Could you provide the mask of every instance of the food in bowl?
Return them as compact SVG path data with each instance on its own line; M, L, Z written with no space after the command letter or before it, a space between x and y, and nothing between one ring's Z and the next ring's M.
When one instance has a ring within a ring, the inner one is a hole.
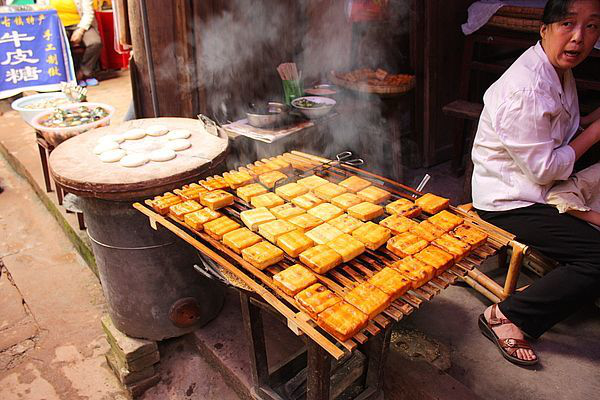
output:
M331 111L336 104L335 100L327 97L315 96L307 96L294 99L292 102L292 106L298 110L306 117L310 119L314 119L323 117Z
M309 108L325 107L327 104L317 102L309 100L305 98L299 98L298 101L294 101L294 106L298 107Z
M58 108L47 117L39 121L40 125L50 128L65 127L73 127L97 121L109 115L109 111L104 108L99 106L90 107L82 105L76 108Z

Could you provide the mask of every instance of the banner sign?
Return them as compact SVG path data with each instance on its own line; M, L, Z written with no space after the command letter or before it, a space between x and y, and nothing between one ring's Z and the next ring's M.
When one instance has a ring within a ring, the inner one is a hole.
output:
M6 13L0 13L0 99L12 96L26 90L45 91L60 91L60 82L67 82L75 80L74 70L69 45L64 28L55 9L42 11L26 11Z

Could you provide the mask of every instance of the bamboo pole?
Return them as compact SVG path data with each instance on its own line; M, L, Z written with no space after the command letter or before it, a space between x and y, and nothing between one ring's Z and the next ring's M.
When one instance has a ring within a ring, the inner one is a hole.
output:
M475 268L472 270L468 271L467 276L479 283L489 291L502 300L506 297L503 292L502 287L482 272Z
M520 269L522 264L523 255L527 248L528 247L516 241L512 241L511 245L512 247L512 252L509 265L506 279L503 291L504 297L505 298L513 294L516 288L518 278L520 273Z

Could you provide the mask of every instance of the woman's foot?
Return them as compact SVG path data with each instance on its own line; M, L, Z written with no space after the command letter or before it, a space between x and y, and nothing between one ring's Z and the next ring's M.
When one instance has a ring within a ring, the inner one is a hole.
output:
M479 317L479 327L482 333L489 339L496 344L504 358L513 363L520 365L533 365L538 362L538 358L528 342L525 339L521 330L509 320L505 317L496 304L485 310Z

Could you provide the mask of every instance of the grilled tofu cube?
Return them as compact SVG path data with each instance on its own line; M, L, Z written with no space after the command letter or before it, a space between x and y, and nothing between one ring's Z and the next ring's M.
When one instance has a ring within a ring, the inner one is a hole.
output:
M232 204L234 203L234 196L231 194L223 190L215 190L202 193L200 196L200 202L205 206L209 208L213 211Z
M266 207L259 207L254 209L244 211L240 213L240 217L243 223L254 232L257 232L260 225L277 219Z
M194 200L189 200L184 202L170 206L169 209L169 215L183 221L185 215L192 212L200 210L203 207Z
M454 257L450 254L433 245L430 245L420 252L414 255L415 258L425 263L430 265L436 269L436 275L440 275L442 273L448 268L453 265L454 261Z
M471 248L470 245L453 236L445 234L439 238L433 241L431 244L436 246L449 253L453 255L456 262L462 260L469 252Z
M415 254L420 251L427 247L429 243L423 239L409 232L405 232L391 238L387 243L387 249L391 251L395 254L401 257L406 257Z
M190 185L186 185L179 189L175 189L174 192L184 201L190 200L199 201L200 195L208 190L196 183L191 183Z
M271 165L270 163L272 163L275 165L277 165L279 170L287 170L291 168L291 166L282 156L278 156L276 157L268 158L269 164L266 165ZM264 158L263 161L265 161Z
M232 249L237 253L240 254L242 250L255 244L261 241L263 239L258 235L246 228L240 228L224 234L222 239L224 244Z
M282 219L287 220L292 217L300 215L305 213L305 210L291 203L285 203L285 204L271 208L270 210L278 219Z
M317 323L326 331L340 341L345 341L351 338L363 329L368 324L368 316L347 302L342 301L321 312L317 318Z
M386 212L392 215L400 215L409 218L418 217L421 213L421 208L413 202L407 199L401 198L386 205Z
M339 185L347 189L349 192L356 193L371 186L371 182L357 176L352 176L339 183Z
M150 203L153 209L158 213L162 215L165 215L169 213L169 207L183 202L182 198L172 193L168 192L161 196L156 196Z
M204 231L212 237L219 240L222 239L223 235L236 229L240 228L240 225L231 219L225 216L223 216L208 222L204 224Z
M300 254L299 258L301 262L309 267L314 271L320 274L324 274L338 265L342 262L341 256L333 250L325 245L317 245L306 250Z
M390 199L392 194L384 190L374 186L370 186L360 191L356 194L365 201L377 204L381 203Z
M291 266L273 276L273 282L287 294L292 297L302 290L314 284L318 281L314 273L307 268L299 264L295 264Z
M260 270L264 269L283 260L284 254L282 250L267 241L262 241L242 250L242 258L247 261Z
M312 192L318 197L326 201L330 201L335 197L339 196L348 190L334 183L329 182L312 189Z
M294 225L284 220L275 220L259 225L258 229L258 233L268 240L272 243L276 243L278 237L284 234L292 231L296 229Z
M289 218L288 221L296 226L300 230L304 233L314 228L323 223L323 221L318 218L313 216L305 213L300 215Z
M369 221L362 226L352 232L352 236L364 243L366 248L372 250L376 250L385 243L389 239L391 235L391 231L386 228Z
M267 193L269 191L265 187L258 183L255 183L237 188L236 193L238 197L247 202L250 202L251 198L255 196Z
M298 306L314 319L316 320L319 313L329 308L342 301L342 299L326 287L320 283L316 283L299 292L295 297Z
M218 218L221 214L208 208L203 208L203 209L184 215L184 222L190 227L195 230L199 231L203 229L203 225L208 222Z
M485 243L488 237L486 233L479 229L470 225L462 224L454 229L451 234L464 242L468 243L472 248L476 248L480 246Z
M389 267L385 267L374 275L368 280L369 283L378 288L388 295L389 295L393 302L412 288L412 281L397 271Z
M275 193L284 199L290 202L294 198L304 194L308 193L308 189L305 187L294 182L275 188Z
M315 175L311 175L311 176L304 178L298 180L297 183L303 186L309 190L313 190L319 186L329 183L330 182L325 179Z
M258 179L259 179L259 182L268 188L271 189L275 186L278 181L283 181L283 180L287 179L287 175L279 171L272 171L260 175Z
M421 261L413 256L409 256L404 258L401 260L394 263L390 266L406 277L412 282L412 288L416 289L431 280L436 275L436 271L434 267Z
M333 240L344 233L327 223L322 223L322 224L312 229L305 234L317 244L323 245Z
M350 234L355 230L362 226L364 223L357 219L347 214L343 214L329 221L328 223L343 232L343 233Z
M209 177L204 180L199 181L199 184L209 191L229 188L229 186L222 176L216 176L214 177Z
M233 171L223 173L223 178L228 185L232 189L237 189L238 187L245 186L253 182L254 179L248 172L231 170Z
M429 193L426 193L415 201L416 204L421 207L422 210L430 214L434 214L439 212L444 209L448 208L449 200L445 198Z
M278 237L277 241L277 245L283 250L290 256L294 258L298 257L301 253L310 248L314 245L314 242L307 236L299 230L295 229Z
M258 161L253 164L249 164L247 165L247 169L248 173L254 176L258 176L262 174L267 173L272 171L272 169L264 164Z
M459 225L463 223L463 218L460 217L446 210L443 210L427 219L430 221L430 222L446 232L450 231Z
M359 204L352 206L347 209L347 213L352 216L362 221L368 221L373 219L383 214L384 209L379 205L364 201Z
M418 226L417 222L405 217L398 215L392 215L380 221L380 225L384 226L389 229L395 234L399 234L408 231L410 228Z
M316 217L320 219L325 222L330 220L343 214L345 212L338 207L330 203L323 203L316 206L307 211L307 213Z
M430 222L428 220L424 220L417 225L409 229L410 232L420 237L429 242L431 242L445 233L443 230L434 225Z
M343 262L348 262L361 254L366 250L364 244L350 235L346 234L342 234L333 240L326 243L326 245L332 249L342 257Z
M307 193L302 195L301 195L292 199L291 202L296 205L306 210L308 210L320 204L324 203L324 201L311 193Z
M331 204L332 204L344 210L346 210L351 207L364 202L361 198L356 195L352 193L345 193L336 197L331 200Z
M265 158L264 158L260 160L261 163L272 171L278 171L282 169L280 165L279 164L269 160ZM257 164L260 161L256 161Z
M366 282L358 285L344 296L343 299L358 309L372 319L388 307L391 299L389 295L370 283Z
M256 208L261 207L272 208L281 205L285 203L285 201L274 193L268 191L267 193L253 197L250 201L252 206Z

